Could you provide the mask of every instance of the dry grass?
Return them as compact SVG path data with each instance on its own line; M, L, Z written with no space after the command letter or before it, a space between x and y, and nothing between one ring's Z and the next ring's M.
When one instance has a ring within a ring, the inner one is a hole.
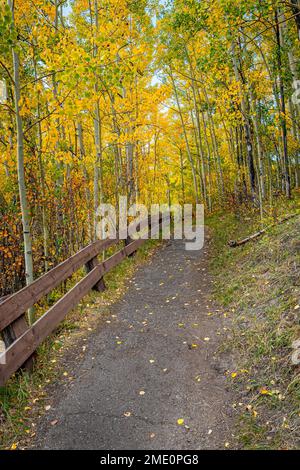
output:
M236 369L230 379L241 395L240 402L237 406L241 410L238 431L240 447L251 449L300 449L300 368L291 363L292 342L300 337L299 315L300 293L300 216L273 229L262 239L233 250L226 247L225 241L250 233L256 228L252 218L240 216L229 215L220 220L212 219L211 224L215 230L215 258L212 263L212 269L216 276L216 298L227 310L232 322L232 330L226 348L231 350L236 357Z

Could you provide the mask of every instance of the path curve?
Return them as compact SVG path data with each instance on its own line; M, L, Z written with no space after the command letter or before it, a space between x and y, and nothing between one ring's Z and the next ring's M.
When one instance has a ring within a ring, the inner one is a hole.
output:
M183 241L173 241L159 249L147 264L138 269L125 296L111 307L112 318L91 337L86 357L79 366L72 386L59 399L45 419L38 448L49 449L171 449L186 450L223 448L230 437L232 422L230 414L232 396L227 388L224 370L215 354L220 342L223 326L220 313L214 311L209 298L211 279L207 273L206 248L200 252L185 252ZM184 419L184 424L178 425L178 419ZM54 427L49 424L54 420L58 421Z

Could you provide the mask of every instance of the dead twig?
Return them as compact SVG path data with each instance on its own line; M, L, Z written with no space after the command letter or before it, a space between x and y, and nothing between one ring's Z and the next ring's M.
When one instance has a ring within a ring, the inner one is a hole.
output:
M289 215L275 223L251 235L244 239L235 241L229 241L228 245L232 248L238 247L243 245L249 242L257 239L264 235L270 229L287 221L300 215L299 212L295 214Z

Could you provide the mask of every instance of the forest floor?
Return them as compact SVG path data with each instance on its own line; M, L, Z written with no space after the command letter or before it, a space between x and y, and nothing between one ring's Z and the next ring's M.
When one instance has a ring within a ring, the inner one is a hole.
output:
M15 377L1 393L0 430L2 448L188 449L300 449L300 424L299 367L291 364L292 342L299 338L300 270L300 216L270 230L261 239L236 249L228 248L228 240L241 238L256 231L260 225L256 218L246 210L234 213L216 214L207 219L209 229L205 247L201 252L187 252L180 241L145 247L133 258L127 260L106 278L107 291L100 295L95 293L86 299L39 351L37 367L32 375L22 374ZM289 207L281 208L284 216L299 209L299 200L295 199Z

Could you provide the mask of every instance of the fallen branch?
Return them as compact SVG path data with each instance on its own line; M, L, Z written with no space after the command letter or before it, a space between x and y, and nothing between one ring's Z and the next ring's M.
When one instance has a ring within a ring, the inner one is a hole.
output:
M299 213L297 213L288 216L269 226L251 235L244 239L235 241L229 241L228 245L232 248L238 247L243 245L249 242L257 239L264 235L268 230L287 221L300 215Z

